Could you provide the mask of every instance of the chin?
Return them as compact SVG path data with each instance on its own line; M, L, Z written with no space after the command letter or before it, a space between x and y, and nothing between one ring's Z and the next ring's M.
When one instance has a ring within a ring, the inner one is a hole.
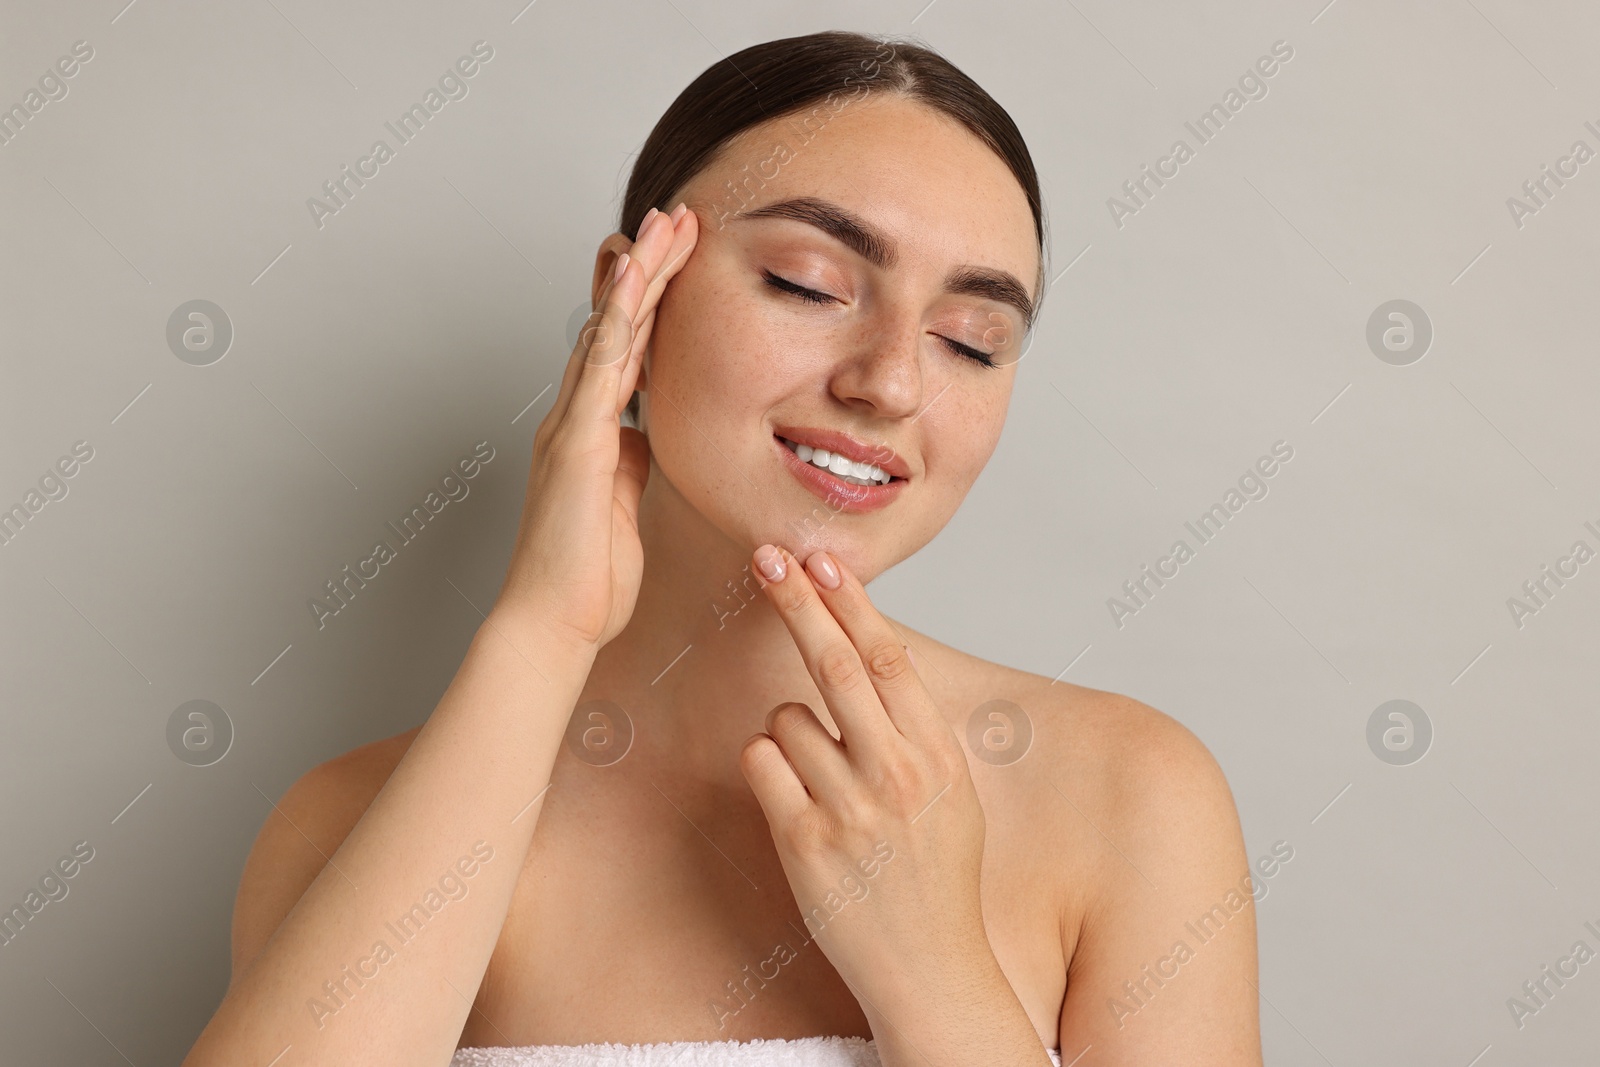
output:
M769 543L781 545L803 563L808 556L822 548L837 559L865 585L908 555L896 535L904 531L891 531L886 527L877 536L859 526L854 530L847 530L833 522L819 530L809 531L809 536L792 525L780 527L774 536L766 538Z

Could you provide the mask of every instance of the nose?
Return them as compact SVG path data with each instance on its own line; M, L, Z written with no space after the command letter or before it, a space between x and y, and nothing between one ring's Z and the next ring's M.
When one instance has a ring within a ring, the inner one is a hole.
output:
M870 410L872 414L886 418L899 418L917 414L923 402L924 386L921 361L922 335L920 321L912 314L895 314L887 309L872 321L865 321L850 340L851 352L835 370L830 385L833 395L846 405Z

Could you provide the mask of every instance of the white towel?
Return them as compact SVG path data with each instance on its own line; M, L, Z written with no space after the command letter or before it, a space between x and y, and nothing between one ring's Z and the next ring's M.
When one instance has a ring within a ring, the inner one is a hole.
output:
M881 1067L874 1040L851 1036L812 1036L795 1039L754 1039L748 1042L714 1041L658 1043L626 1045L616 1043L459 1048L449 1067ZM1060 1055L1051 1048L1048 1053L1055 1067L1061 1067Z

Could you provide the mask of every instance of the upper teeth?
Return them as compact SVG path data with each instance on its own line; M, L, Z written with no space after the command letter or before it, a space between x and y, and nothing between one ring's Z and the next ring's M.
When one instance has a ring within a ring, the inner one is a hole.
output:
M853 461L841 455L786 439L780 436L780 440L801 459L828 470L848 483L864 485L885 484L892 480L891 475L875 465Z

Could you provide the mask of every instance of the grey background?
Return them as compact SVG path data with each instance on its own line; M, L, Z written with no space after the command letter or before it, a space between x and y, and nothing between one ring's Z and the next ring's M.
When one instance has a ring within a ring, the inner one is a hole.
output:
M1600 922L1595 694L1600 562L1591 562L1519 629L1506 600L1600 522L1594 410L1599 159L1518 228L1505 202L1600 122L1600 13L1581 0L1186 4L816 3L779 7L698 0L427 4L98 0L94 4L5 4L0 104L9 108L79 39L95 56L0 154L1 506L10 507L80 438L96 455L0 554L4 621L0 900L8 907L80 839L96 856L0 955L0 1014L8 1063L176 1063L223 995L232 898L245 854L273 799L315 762L422 722L453 674L507 561L533 432L554 396L569 314L585 299L595 242L611 229L630 161L662 109L705 65L752 42L832 27L916 35L958 63L1012 112L1035 154L1048 204L1053 281L997 455L939 540L873 586L883 609L977 655L1142 699L1187 723L1215 753L1233 785L1252 858L1284 839L1296 850L1260 904L1262 1025L1269 1064L1576 1064L1600 1057L1600 963L1591 963L1519 1031L1505 1001ZM470 491L320 633L304 604L481 439L498 450ZM321 230L304 205L480 38L495 58ZM1120 629L1105 604L1281 438L1295 456L1196 558ZM1174 141L1280 38L1295 57L1120 229L1106 202ZM177 760L165 740L172 710L196 698L221 705L237 733L225 758L204 769ZM1425 308L1436 335L1424 359L1393 367L1366 347L1367 317L1392 298ZM223 307L235 333L224 359L196 368L167 348L168 316L195 298ZM1424 708L1435 735L1421 762L1391 766L1367 748L1368 716L1392 698Z

